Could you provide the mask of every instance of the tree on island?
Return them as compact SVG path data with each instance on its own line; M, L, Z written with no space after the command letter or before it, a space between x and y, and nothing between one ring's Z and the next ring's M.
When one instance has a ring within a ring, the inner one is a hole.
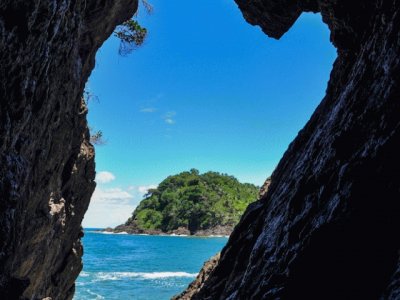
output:
M197 169L191 169L190 171L167 177L156 189L149 189L144 198L135 210L124 226L130 226L138 230L158 230L164 232L170 232L180 228L186 228L192 234L199 230L205 230L219 226L228 226L233 228L238 222L244 211L250 203L256 200L258 196L259 188L252 184L246 183L240 183L235 177L215 172L208 172L201 175Z

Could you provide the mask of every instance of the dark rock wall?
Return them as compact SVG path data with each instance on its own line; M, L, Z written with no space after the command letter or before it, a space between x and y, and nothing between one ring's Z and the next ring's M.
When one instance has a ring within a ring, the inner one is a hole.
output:
M291 145L274 173L269 191L262 200L251 205L225 247L219 264L195 299L400 299L400 265L399 260L400 202L400 75L399 54L400 4L398 0L367 0L363 1L335 0L236 0L248 21L261 26L268 35L278 38L288 30L303 11L321 12L332 33L331 38L338 51L338 58L334 65L326 96L308 123ZM137 7L137 0L50 0L44 1L2 0L0 7L0 299L71 299L74 291L74 281L81 268L81 222L94 186L94 151L88 140L85 105L81 99L84 85L94 65L95 52L117 24L130 17Z
M192 299L193 295L196 293L203 287L204 283L218 264L220 257L220 253L218 253L212 257L207 261L204 263L202 268L197 276L194 281L189 284L185 291L178 295L174 296L171 300L188 300Z
M130 17L137 8L137 0L31 0L2 0L0 4L0 299L41 299L47 297L54 299L71 299L74 292L74 282L82 267L81 223L95 185L94 180L94 149L90 143L86 119L87 108L81 97L85 83L94 65L95 52L112 32L115 26Z
M288 30L303 11L320 12L331 31L331 40L338 50L338 56L333 68L325 97L305 127L290 146L273 174L268 193L258 202L251 205L234 231L222 252L219 264L194 299L394 299L400 299L400 269L399 260L400 236L400 4L398 0L372 0L360 1L338 0L256 0L250 1L236 0L245 17L252 24L259 25L271 37L280 37Z

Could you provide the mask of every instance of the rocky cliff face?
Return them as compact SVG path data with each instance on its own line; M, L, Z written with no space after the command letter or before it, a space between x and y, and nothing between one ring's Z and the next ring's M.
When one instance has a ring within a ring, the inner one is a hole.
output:
M252 1L236 0L245 17L251 24L258 25L270 36L280 38L304 11L320 12L331 31L331 40L338 50L338 57L334 65L325 97L308 123L288 149L272 176L272 182L267 193L260 202L250 205L222 252L219 264L194 299L400 299L400 269L399 260L400 238L400 32L400 0L371 0L361 1L335 0L256 0Z
M62 0L44 1L4 0L0 4L0 299L41 299L47 297L54 299L71 299L74 292L74 282L82 267L81 222L94 188L94 148L90 145L86 119L87 108L81 98L85 83L94 65L94 57L97 50L117 25L131 16L137 7L137 0Z
M194 299L400 299L399 228L400 224L400 85L400 0L371 0L359 1L337 0L236 0L248 21L261 27L268 35L278 38L288 30L303 11L321 12L332 33L332 41L338 49L338 57L333 69L326 96L306 126L291 145L273 175L269 190L262 200L250 206L223 251L219 264ZM71 299L74 291L74 281L81 268L80 224L94 188L93 148L88 141L85 104L81 100L83 88L93 66L95 52L117 24L128 18L136 10L137 0L61 0L43 1L3 0L0 6L0 299Z
M170 300L188 300L192 299L193 295L197 293L203 286L205 282L216 267L218 264L220 257L220 253L217 253L216 255L212 257L207 261L204 264L202 268L197 276L194 281L190 283L186 290L181 293L181 294L175 296Z

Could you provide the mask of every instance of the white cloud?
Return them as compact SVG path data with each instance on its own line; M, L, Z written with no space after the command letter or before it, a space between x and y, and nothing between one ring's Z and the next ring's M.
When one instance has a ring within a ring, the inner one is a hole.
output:
M166 113L163 117L164 120L167 124L172 125L176 123L175 119L173 118L176 116L176 112L174 111L170 111Z
M128 202L133 199L133 195L132 195L127 191L123 190L120 188L112 188L108 189L96 188L95 192L93 194L92 198L92 202L107 204L117 203L116 204L124 203Z
M168 118L166 118L165 121L166 123L171 125L174 124L175 124L175 120Z
M88 211L87 212L83 221L83 226L87 228L97 228L114 227L125 222L131 215L140 199L136 199L133 195L127 191L120 188L113 188L105 189L98 186L93 194Z
M128 189L127 190L133 195L135 199L139 199L140 202L142 200L144 195L147 194L148 190L157 188L158 185L154 184L149 184L151 185L132 186L128 187Z
M115 175L110 172L106 171L101 171L103 172L98 172L96 175L96 182L99 183L108 183L116 179Z
M83 226L86 228L98 228L113 227L125 223L127 219L131 216L138 203L143 199L143 195L146 194L148 189L157 187L157 185L151 184L152 185L131 186L126 189L118 188L104 188L99 185L93 194L88 211L87 212L83 221Z
M157 109L153 107L148 107L146 108L142 108L140 111L140 112L145 113L152 113L156 111Z
M152 184L154 185L150 185L138 186L137 188L138 192L144 195L145 194L147 193L149 189L153 189L157 188L157 185Z

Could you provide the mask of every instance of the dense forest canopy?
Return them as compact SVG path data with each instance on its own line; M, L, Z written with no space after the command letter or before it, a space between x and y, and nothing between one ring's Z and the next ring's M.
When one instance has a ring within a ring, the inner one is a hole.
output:
M200 175L198 170L193 169L188 172L183 172L176 175L170 176L160 183L156 189L150 189L125 225L130 226L134 226L139 229L150 230L161 230L164 232L172 231L180 227L188 228L190 232L194 232L198 230L211 228L217 226L232 226L236 225L244 211L249 204L257 199L259 189L255 185L247 183L240 183L235 177L215 172L208 172Z

